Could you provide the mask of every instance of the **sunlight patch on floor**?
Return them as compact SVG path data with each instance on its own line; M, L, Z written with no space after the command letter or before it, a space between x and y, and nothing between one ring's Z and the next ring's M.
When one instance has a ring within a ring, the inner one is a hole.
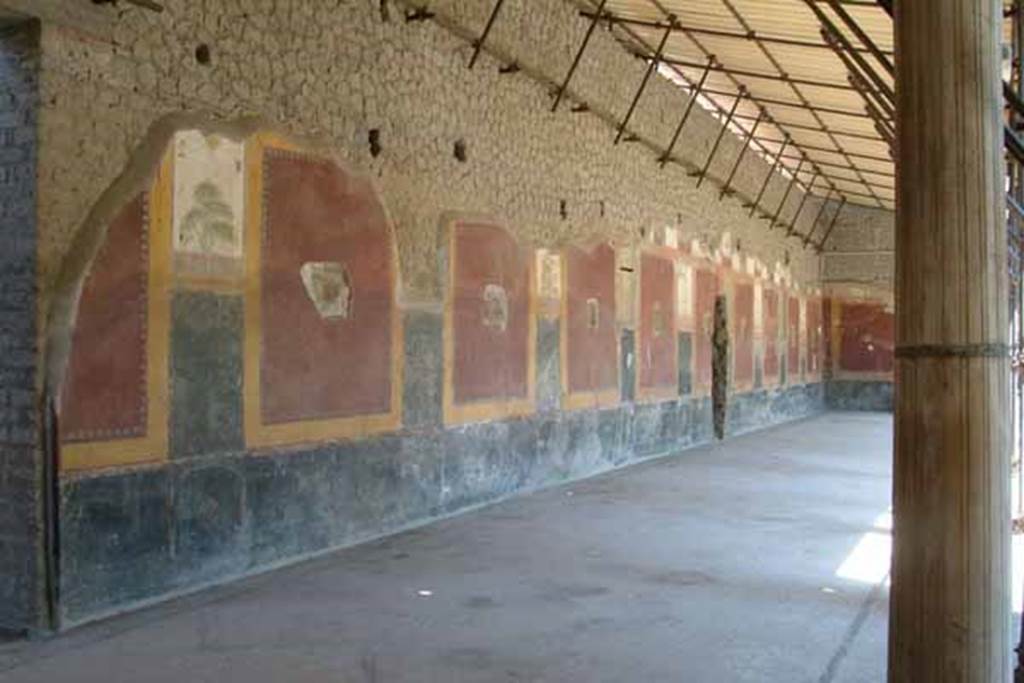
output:
M836 572L838 578L869 584L877 584L886 580L890 570L892 543L892 512L888 510L875 519L871 530L864 534L853 550L845 559Z

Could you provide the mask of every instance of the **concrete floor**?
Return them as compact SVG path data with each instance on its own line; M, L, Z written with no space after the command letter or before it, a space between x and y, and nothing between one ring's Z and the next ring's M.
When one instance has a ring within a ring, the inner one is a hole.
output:
M885 678L887 534L883 524L890 500L890 416L834 413L520 498L303 564L76 631L50 641L0 645L0 682L244 682L427 683L518 681L551 682L877 683Z

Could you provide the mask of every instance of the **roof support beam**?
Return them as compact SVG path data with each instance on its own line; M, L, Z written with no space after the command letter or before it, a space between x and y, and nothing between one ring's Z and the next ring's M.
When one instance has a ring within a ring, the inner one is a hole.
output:
M826 232L815 249L820 253L824 248L824 246L837 224L838 218L847 202L846 197L843 197L840 203L832 217L830 225Z
M772 122L778 127L789 129L806 131L864 140L875 142L884 142L884 140L877 135L873 135L848 131L844 131L801 124L785 121L780 121L773 117ZM753 116L737 114L735 118L753 120Z
M717 72L738 76L781 82L847 91L854 91L854 87L846 83L839 83L791 77L787 75L765 73L741 69L728 68L722 65L714 65L711 70ZM705 68L704 64L679 59L663 58L661 62L687 68Z
M505 0L496 0L496 1L483 32L478 40L474 41L474 50L467 67L472 70L476 63L489 35L504 4Z
M792 236L793 232L811 194L809 191L805 191L796 211L787 228L787 236ZM808 188L813 189L817 180L820 175L820 171L816 171L809 184L808 183Z
M625 130L648 83L653 72L661 61L664 48L671 33L672 27L674 24L674 18L670 17L669 28L666 29L652 59L649 60L648 66L638 89L624 118L620 124L613 144L618 144L621 140Z
M782 160L784 152L790 143L789 137L787 136L775 157L769 172L765 178L759 191L755 199L750 205L750 211L749 216L753 217L758 208L763 197Z
M769 225L769 230L773 230L789 197L795 184L797 183L798 177L804 164L807 159L802 158L797 167L778 207Z
M580 62L584 52L590 41L598 22L603 17L603 10L607 0L600 0L596 12L592 13L592 19L584 38L564 79L557 92L551 111L556 112L565 93Z
M809 7L821 23L823 31L832 36L835 42L828 41L826 36L826 46L838 54L845 51L862 71L869 77L876 89L884 95L891 101L895 101L894 89L887 84L868 63L861 53L868 50L865 48L858 48L850 42L813 0L804 0L805 4Z
M726 195L731 193L731 186L737 172L759 126L764 119L764 112L761 110L757 119L747 134L743 145L737 157L729 175L719 194L719 200L723 199Z
M891 158L871 155L859 153L847 152L837 149L832 149L824 147L804 144L800 144L800 148L803 149L828 153L890 164L893 162ZM768 143L780 144L782 140L760 137L759 140Z
M871 181L865 182L858 179L831 175L822 173L818 173L818 176L825 179L841 182L853 183L859 185L865 185L871 188L883 190L894 193L895 189L893 186L870 182ZM804 171L804 173L808 173L808 171ZM813 182L812 180L811 186L813 186Z
M869 51L888 73L890 77L895 78L895 68L888 58L872 39L846 11L837 0L825 0L829 6L857 38Z
M736 7L733 0L720 0L736 21L748 34L757 35L745 17ZM818 111L809 108L812 106L799 87L789 82L789 88L800 102L807 109L818 124L823 128L828 128ZM785 70L763 41L755 38L755 43L764 56L781 75L786 75ZM832 144L839 149L844 149L831 133L825 132ZM868 193L874 195L873 190L865 184ZM881 201L876 198L875 200L881 207ZM801 151L801 155L805 156L805 152Z
M659 159L660 166L664 167L670 158L682 131L687 121L698 98L701 94L715 60L714 55L710 55L701 77L698 83L691 88L690 98L683 115L664 154Z
M832 193L831 188L826 195L816 216L813 222L812 221L811 231L805 236L804 241L805 246L809 244L826 209L830 200Z
M895 178L895 173L867 169L859 167L854 168L846 165L822 161L818 159L813 159L815 166L819 166L825 168L829 168L853 172L857 171L864 173L890 178ZM794 161L800 160L798 156L787 155L783 157L785 160ZM828 176L833 179L857 181L855 178L845 178L841 176Z
M694 34L728 38L747 41L753 41L757 40L767 43L781 44L798 47L829 49L827 45L819 42L785 38L777 36L766 36L754 32L746 33L690 26L679 24L674 30L690 32ZM606 19L612 24L626 24L639 27L658 29L666 29L666 23L655 21L616 17ZM584 10L579 15L592 19L596 13Z
M718 135L707 159L702 169L697 175L698 176L697 187L700 187L706 177L715 156L725 135L728 130L740 101L746 97L746 93L741 92L736 98L726 119L720 129Z
M776 99L760 97L756 97L757 102L769 105L774 105L787 107L836 115L848 116L858 118L872 118L868 113L853 111L828 107L816 106L802 103ZM704 93L708 95L716 95L730 97L735 94L717 90L705 89Z

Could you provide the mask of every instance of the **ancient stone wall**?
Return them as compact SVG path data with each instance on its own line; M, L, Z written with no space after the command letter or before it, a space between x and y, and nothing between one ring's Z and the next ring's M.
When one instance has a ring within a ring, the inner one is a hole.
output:
M822 282L834 285L851 285L877 289L882 295L892 292L894 280L895 216L892 212L861 207L847 206L839 216L824 248L822 263Z
M42 464L39 455L39 437L36 392L37 351L35 322L36 300L36 196L35 192L38 100L39 25L29 22L3 28L0 32L0 145L0 628L24 629L38 626L42 608L41 516Z
M820 411L825 399L807 307L819 299L820 257L740 206L760 186L769 166L751 153L736 177L737 196L721 198L716 182L726 176L741 143L727 135L707 182L699 190L686 170L702 164L719 129L715 119L698 109L679 142L679 163L660 168L649 145L667 143L686 102L678 87L654 78L630 127L637 140L614 145L608 118L622 117L645 68L602 28L594 38L561 111L551 114L550 85L563 77L587 27L565 0L509 0L488 42L490 51L469 71L470 39L483 27L490 3L444 0L430 3L431 21L406 21L407 3L353 0L338 3L169 0L160 15L131 6L94 8L108 23L66 24L57 13L43 25L39 162L38 316L48 389L61 397L60 616L64 625L392 531L496 499L708 441L711 437L709 308L721 294L734 309L742 385L732 386L725 428L728 435ZM563 250L602 244L615 252L591 290L570 282ZM617 342L617 382L574 357L607 358L611 325ZM762 298L774 294L774 339L765 340ZM781 175L771 183L764 206L775 208L788 182ZM658 266L656 297L645 297L644 276ZM368 335L344 327L369 314ZM569 334L601 336L590 345L569 339ZM812 199L803 221L818 215ZM519 72L499 73L515 60Z
M893 410L893 367L895 343L894 316L894 260L895 238L894 213L860 207L849 207L841 213L825 246L822 261L822 284L829 297L827 315L830 339L829 345L827 399L831 408L848 410Z

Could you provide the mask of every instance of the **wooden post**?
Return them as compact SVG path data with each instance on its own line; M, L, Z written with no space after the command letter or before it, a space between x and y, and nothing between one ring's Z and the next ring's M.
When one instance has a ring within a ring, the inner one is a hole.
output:
M897 207L897 352L894 490L894 546L890 611L889 683L1005 683L1010 680L1009 501L1009 403L1007 237L1004 213L1000 74L1001 0L931 0L896 3L898 160Z

